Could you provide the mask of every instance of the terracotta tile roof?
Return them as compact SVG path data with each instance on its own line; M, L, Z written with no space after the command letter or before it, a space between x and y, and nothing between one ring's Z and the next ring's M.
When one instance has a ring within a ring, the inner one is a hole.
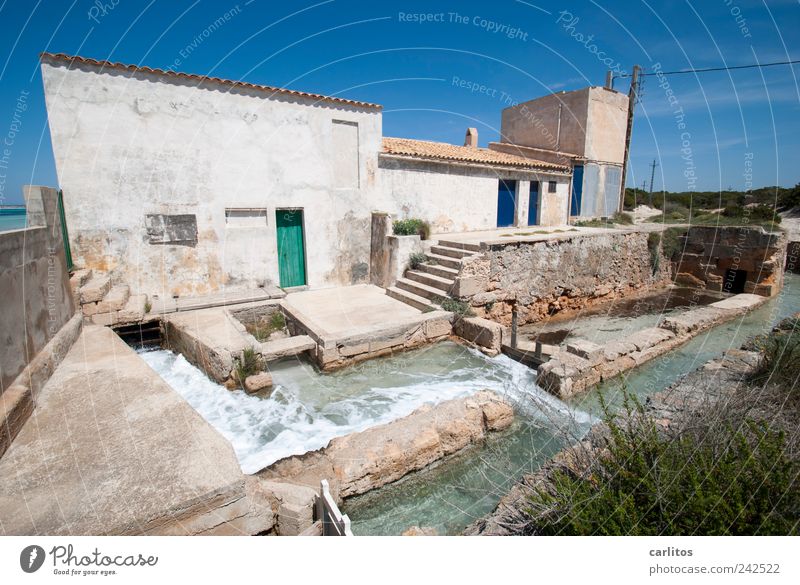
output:
M237 87L269 92L274 94L287 95L324 102L352 106L360 108L381 110L382 106L377 104L311 93L283 88L275 87L200 75L190 74L141 66L131 65L58 53L41 52L40 60L58 61L70 64L78 63L101 67L107 69L125 70L133 72L138 71L168 77L195 80L199 82L206 81Z
M565 166L483 148L474 148L454 145L446 143L400 138L383 137L383 154L406 156L418 158L511 167L520 169L547 170L566 172L570 169Z

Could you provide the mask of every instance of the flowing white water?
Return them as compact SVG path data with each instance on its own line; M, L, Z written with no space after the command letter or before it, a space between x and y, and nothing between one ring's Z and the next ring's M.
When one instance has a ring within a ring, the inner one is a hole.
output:
M140 350L140 355L155 371L232 444L244 472L253 473L284 457L300 454L323 447L333 438L392 421L407 415L421 406L472 394L481 389L490 389L526 406L525 412L544 426L563 426L574 420L579 424L589 422L589 415L572 409L536 386L534 372L504 356L492 359L453 343L446 342L397 356L376 360L332 374L321 374L308 364L293 359L270 365L276 387L270 398L248 395L240 390L230 391L210 380L182 356L166 350Z

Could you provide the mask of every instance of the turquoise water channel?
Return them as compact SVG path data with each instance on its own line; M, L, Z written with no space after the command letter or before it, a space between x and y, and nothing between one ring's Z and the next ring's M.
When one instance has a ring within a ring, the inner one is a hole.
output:
M549 458L585 431L599 412L598 396L601 392L612 406L620 403L622 386L642 398L665 388L682 376L728 349L737 348L749 337L766 332L779 320L800 311L800 276L787 274L783 291L754 312L705 332L677 350L655 359L625 376L603 384L584 395L552 408L553 401L543 401L532 370L520 371L520 366L504 357L483 358L505 373L502 387L520 406L520 411L512 428L428 469L410 475L400 481L346 501L342 510L350 516L354 533L358 535L397 535L412 526L432 527L440 534L458 534L470 523L493 510L499 500L520 477L537 469ZM570 411L576 419L570 422L563 415Z

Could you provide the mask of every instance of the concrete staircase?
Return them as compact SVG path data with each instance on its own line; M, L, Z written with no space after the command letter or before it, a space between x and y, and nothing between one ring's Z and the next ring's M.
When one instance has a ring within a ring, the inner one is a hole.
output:
M480 253L480 245L440 240L431 249L427 255L428 261L413 269L407 269L403 278L398 279L396 285L387 289L387 294L392 297L422 311L434 310L439 308L438 304L441 299L450 297L464 258L470 257Z
M124 284L113 285L109 275L88 269L82 269L74 272L70 279L73 294L83 313L85 322L107 326L128 324L141 322L145 316L147 299L146 295L130 295L129 287Z

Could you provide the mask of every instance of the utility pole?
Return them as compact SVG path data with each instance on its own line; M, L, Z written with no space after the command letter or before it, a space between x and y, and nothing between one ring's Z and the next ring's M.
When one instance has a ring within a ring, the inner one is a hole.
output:
M651 174L649 194L649 205L652 209L653 205L653 191L654 175L655 169L658 164L656 160L654 159L651 165Z
M624 153L619 200L618 211L623 211L626 178L632 132L634 113L637 98L639 79L641 68L639 65L634 65L633 69L628 97L629 97L627 124Z

